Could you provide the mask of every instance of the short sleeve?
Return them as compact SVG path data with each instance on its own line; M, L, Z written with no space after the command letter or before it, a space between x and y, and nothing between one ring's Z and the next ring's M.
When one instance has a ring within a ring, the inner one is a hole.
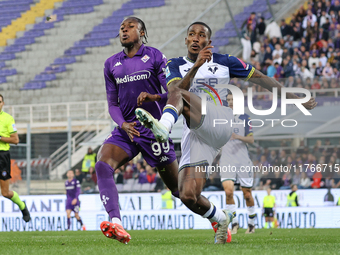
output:
M229 55L228 60L228 64L230 76L232 78L236 77L237 78L241 78L247 80L252 76L255 70L255 68L249 64L244 63L244 62L236 57L232 56Z
M12 134L17 132L17 130L14 119L11 115L8 120L8 124L7 129L8 127L8 133Z
M183 78L181 74L179 69L179 65L177 64L175 59L172 59L168 61L166 65L166 72L165 70L166 78L166 82L167 86L172 82L176 80L180 80Z

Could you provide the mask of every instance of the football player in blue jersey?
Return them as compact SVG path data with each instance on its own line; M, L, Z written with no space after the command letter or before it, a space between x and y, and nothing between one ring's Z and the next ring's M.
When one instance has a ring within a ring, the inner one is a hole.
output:
M212 78L222 84L228 84L231 78L236 77L255 82L270 91L277 87L280 94L281 90L281 84L275 80L266 76L251 66L232 56L212 53L211 37L212 33L210 27L202 22L195 22L188 27L185 43L188 49L187 56L172 59L167 62L166 77L168 88L168 99L167 104L164 108L160 121L156 120L146 110L137 108L135 112L141 123L152 131L159 142L167 141L171 130L179 115L183 114L185 120L183 137L181 142L182 156L179 165L179 185L180 199L189 209L213 222L218 222L215 243L226 243L228 226L233 217L231 211L219 209L201 194L209 171L205 171L232 135L232 128L227 125L213 125L215 119L229 120L228 124L233 118L233 114L230 108L207 103L206 114L202 114L202 101L200 97L202 90L202 83L216 94L217 99L220 99L219 94L213 86ZM317 105L312 97L308 102L304 103L305 108L312 109ZM291 93L287 93L287 98L299 98ZM151 101L153 98L145 98L145 102Z

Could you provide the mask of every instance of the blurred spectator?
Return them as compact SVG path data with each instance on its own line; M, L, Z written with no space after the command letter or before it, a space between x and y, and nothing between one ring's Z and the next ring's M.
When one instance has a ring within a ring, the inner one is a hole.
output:
M264 21L264 17L260 17L259 21L257 25L258 30L259 34L259 37L258 38L260 42L262 42L264 38L265 28L266 30L266 25Z
M118 168L117 168L114 173L114 180L116 184L124 184L124 179L120 169ZM130 167L129 165L128 167Z
M133 169L131 165L128 165L125 170L124 175L123 173L123 178L126 180L133 178Z
M265 32L265 36L267 36L269 38L280 38L282 37L281 33L280 28L277 23L273 20L272 21L272 22L266 26Z
M157 171L156 180L156 185L154 189L155 192L161 192L164 188L164 183L160 176L158 172Z
M290 189L291 185L291 178L290 173L287 172L286 171L282 177L282 179L283 185L279 188L282 190L286 189Z
M88 173L90 167L95 167L96 159L96 153L93 152L91 146L90 148L89 146L88 151L83 160L82 165L82 172Z
M90 167L89 169L89 173L88 174L96 185L97 185L97 176L93 167Z
M313 182L311 183L311 187L314 188L314 189L323 187L322 178L322 174L320 172L316 172L313 176Z
M75 177L79 182L81 184L83 180L84 177L82 172L78 169L76 169L75 172Z
M147 174L146 170L144 168L140 168L139 171L138 175L137 173L138 183L142 184L147 183L148 183Z
M311 182L310 178L308 178L305 172L302 172L301 174L300 183L298 187L301 189L306 189L310 187L311 183Z
M268 159L268 161L270 165L277 165L279 162L277 155L275 150L271 150L270 155Z
M88 173L86 177L83 181L81 185L82 191L85 194L90 194L95 192L95 187L96 185L89 174Z
M282 181L281 172L279 171L274 173L274 178L272 178L270 188L273 189L280 189L283 183Z
M251 43L250 39L251 39L252 28L251 24L248 24L242 31L242 35L241 42L243 47L243 51L242 56L243 60L247 62L250 60L251 52Z
M155 183L156 181L156 174L153 168L149 165L147 165L146 168L146 174L147 182L150 183Z

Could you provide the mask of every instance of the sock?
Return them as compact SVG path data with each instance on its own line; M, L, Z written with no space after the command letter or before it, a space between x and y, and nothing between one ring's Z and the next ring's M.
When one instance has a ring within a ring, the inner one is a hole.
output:
M114 171L111 167L111 166L104 162L100 161L98 161L95 165L95 169L97 176L97 182L100 194L100 197L106 210L110 217L111 218L121 218L120 215L118 199L118 193L117 188L114 181L113 176Z
M71 219L69 218L67 218L67 229L70 229L71 221Z
M267 229L268 227L268 222L265 222L264 228Z
M233 213L233 217L232 224L237 223L238 223L238 220L236 216L236 205L234 204L227 204L226 207L226 209L232 212Z
M178 112L176 108L172 105L170 104L168 104L164 107L162 116L159 122L163 124L168 130L168 131L172 131L171 130L174 124L178 119Z
M18 205L20 210L24 210L25 206L25 203L21 201L21 200L18 195L15 191L13 191L13 195L11 199L10 200L16 204Z
M271 226L271 222L270 221L268 225L269 227L269 228L273 227Z
M120 218L118 218L114 217L113 219L112 217L112 223L114 223L118 224L122 226L122 222L121 222Z
M220 209L217 209L212 203L211 206L209 210L201 217L205 218L209 218L208 219L211 223L216 222L220 222L224 220L226 220L226 216L224 212Z
M255 208L254 206L249 206L251 207L247 207L248 217L249 217L248 222L248 224L254 225L255 221L255 215L256 217Z
M83 225L83 223L81 218L79 216L79 220L77 220L81 225L82 227Z

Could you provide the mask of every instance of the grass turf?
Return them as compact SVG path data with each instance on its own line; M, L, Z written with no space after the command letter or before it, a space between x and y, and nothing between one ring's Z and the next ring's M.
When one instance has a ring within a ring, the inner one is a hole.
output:
M340 254L340 233L339 229L286 229L256 230L255 234L248 235L244 234L245 230L240 229L238 234L233 235L232 243L221 245L215 245L213 230L158 230L130 231L132 238L128 245L122 244L114 240L106 238L100 231L81 231L75 232L71 231L55 232L1 232L0 237L1 243L0 254L4 255L7 254L13 255L20 254L51 255L56 254L60 255L71 254L93 255L98 254L118 254L125 255L136 254L140 255L147 254L170 254L174 255L181 254L248 254L267 254L271 255L280 254Z

